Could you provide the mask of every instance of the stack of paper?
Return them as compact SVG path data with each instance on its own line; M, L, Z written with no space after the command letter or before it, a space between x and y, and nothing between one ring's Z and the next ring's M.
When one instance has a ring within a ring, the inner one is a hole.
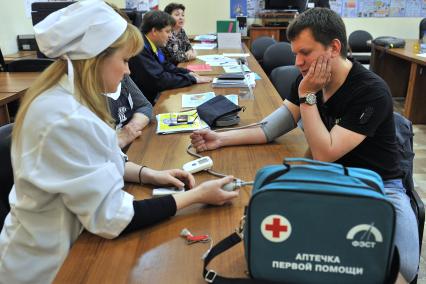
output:
M217 47L217 44L215 43L195 43L197 44L193 44L192 47L195 50L209 50L213 49Z
M251 55L248 53L223 53L223 56L228 57L232 57L243 58L248 57Z
M222 66L226 74L227 73L241 73L242 71L242 67L244 72L251 72L251 71L248 66L244 65L243 64L241 68L241 65L235 64L231 64L227 65L224 65Z
M201 41L203 42L208 41L213 42L211 41L216 41L217 37L216 35L212 34L208 34L204 35L199 35L195 36L194 40L197 41Z
M220 66L232 64L237 64L237 60L233 59L219 55L211 54L213 55L203 55L197 56L197 58L203 61L204 61L211 66Z
M193 94L186 94L182 96L182 108L195 108L209 100L215 97L215 93L213 92L205 92L207 93ZM226 95L225 97L235 104L238 105L238 95L232 95L234 94L230 95Z
M245 79L226 79L214 78L212 83L212 87L231 88L253 88L255 85L255 75L252 71L251 73L247 73L244 75Z
M190 111L174 113L165 113L156 115L157 125L157 134L166 134L184 132L189 132L200 129L208 128L207 124L199 118L197 113L194 109ZM185 117L185 122L180 122L179 117Z

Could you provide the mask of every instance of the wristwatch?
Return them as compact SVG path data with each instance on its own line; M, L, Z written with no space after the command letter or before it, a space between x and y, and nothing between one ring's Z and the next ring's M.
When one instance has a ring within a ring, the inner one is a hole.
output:
M316 93L312 92L308 92L305 97L303 97L299 98L299 102L300 104L305 103L309 105L313 105L317 103Z

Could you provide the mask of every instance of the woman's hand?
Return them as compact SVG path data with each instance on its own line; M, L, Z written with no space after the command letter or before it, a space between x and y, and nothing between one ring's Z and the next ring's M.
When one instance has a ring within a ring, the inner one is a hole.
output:
M217 179L204 182L193 189L185 192L173 195L173 197L175 200L177 209L181 209L193 204L198 203L205 203L215 205L222 205L237 197L239 195L239 191L235 191L229 192L221 189L224 185L233 181L233 177L229 176L221 179Z
M152 184L158 186L173 186L181 189L185 187L189 189L195 187L195 180L191 173L178 169L175 169L159 171L144 167L141 172L141 179L142 183L147 183Z
M234 178L232 176L228 176L221 179L217 179L204 182L195 188L194 191L199 191L199 202L204 203L215 205L222 205L227 202L239 195L239 191L234 191L230 192L222 190L223 186L228 183L233 182Z
M190 60L194 60L196 58L196 54L195 50L191 49L189 50L185 53L188 61Z

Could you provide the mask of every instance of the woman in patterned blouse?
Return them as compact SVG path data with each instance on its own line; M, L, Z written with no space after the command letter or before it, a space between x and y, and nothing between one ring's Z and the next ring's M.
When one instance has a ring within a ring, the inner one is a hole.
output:
M183 28L185 20L184 17L185 6L181 4L174 3L170 3L165 7L164 11L169 14L175 19L176 23L173 28L172 34L169 39L168 43L164 49L167 59L175 64L182 62L191 60L195 59L196 55Z

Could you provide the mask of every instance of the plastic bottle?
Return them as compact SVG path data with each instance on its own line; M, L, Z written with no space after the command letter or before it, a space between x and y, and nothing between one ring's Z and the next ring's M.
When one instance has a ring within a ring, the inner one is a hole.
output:
M422 39L420 41L420 53L426 53L426 31L424 31Z

